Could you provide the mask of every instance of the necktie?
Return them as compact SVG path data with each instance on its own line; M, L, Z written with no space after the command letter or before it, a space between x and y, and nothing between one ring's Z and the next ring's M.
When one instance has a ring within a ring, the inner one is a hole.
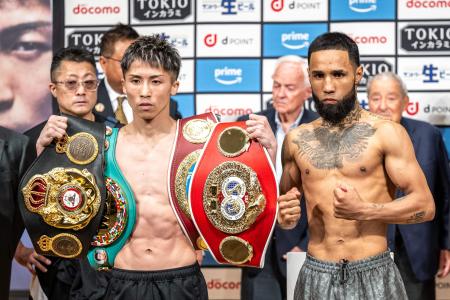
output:
M124 96L118 96L117 98L118 104L117 108L115 112L115 117L121 124L125 125L128 123L127 120L126 116L123 109L123 101L127 98Z

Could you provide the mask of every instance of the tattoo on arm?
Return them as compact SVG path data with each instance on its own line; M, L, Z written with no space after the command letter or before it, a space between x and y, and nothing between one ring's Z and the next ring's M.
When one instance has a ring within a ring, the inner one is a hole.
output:
M372 208L379 210L383 209L384 208L384 204L374 203L372 204Z
M409 224L413 224L422 222L425 215L425 213L424 211L420 211L415 213L406 220L407 223Z

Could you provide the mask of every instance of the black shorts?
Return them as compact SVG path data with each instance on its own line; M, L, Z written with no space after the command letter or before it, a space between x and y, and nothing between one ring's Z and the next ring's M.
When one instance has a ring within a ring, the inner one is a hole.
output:
M182 300L186 299L199 300L208 300L207 288L205 280L198 264L194 265L172 269L155 271L141 271L125 270L114 268L111 271L111 277L108 286L105 299L117 300L120 299L153 299Z

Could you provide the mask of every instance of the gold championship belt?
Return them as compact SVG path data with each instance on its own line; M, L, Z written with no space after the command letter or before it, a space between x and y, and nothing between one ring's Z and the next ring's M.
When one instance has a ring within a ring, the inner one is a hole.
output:
M188 189L193 170L205 143L208 139L218 121L216 117L212 112L185 118L177 121L177 127L176 138L174 142L174 147L171 158L171 166L169 170L169 198L173 209L184 232L196 249L206 249L206 245L198 233L191 216L188 198Z
M244 266L263 267L264 263L264 257L276 220L277 203L278 191L273 166L265 149L257 142L248 138L245 122L234 122L217 124L196 165L190 187L190 208L196 226L216 261L222 263Z
M73 117L68 115L68 127L63 138L57 140L46 148L27 171L20 183L19 200L19 207L27 230L31 238L35 249L39 254L55 256L66 258L77 258L86 255L92 239L98 229L106 195L105 183L103 176L103 160L105 140L105 125Z

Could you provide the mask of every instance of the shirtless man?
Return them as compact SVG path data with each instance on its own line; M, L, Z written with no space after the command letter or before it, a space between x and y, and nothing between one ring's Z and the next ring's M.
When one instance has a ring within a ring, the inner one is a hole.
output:
M292 130L283 141L283 173L280 185L280 206L279 221L284 229L293 228L300 217L299 201L301 192L305 194L310 236L307 258L300 272L295 289L295 299L408 299L399 273L387 250L386 232L388 223L419 223L433 219L435 210L433 199L422 171L416 160L410 139L402 126L364 110L359 106L356 96L356 86L362 76L363 71L360 65L358 48L354 41L342 33L326 33L315 39L309 47L309 76L316 108L321 118ZM405 191L406 196L393 201L396 186Z
M196 260L195 251L180 227L169 201L167 185L167 177L170 160L170 155L176 131L176 122L169 116L169 105L170 97L176 94L179 84L177 80L181 60L177 51L159 36L141 37L127 49L121 63L124 78L123 87L133 112L133 121L119 130L116 151L118 166L129 184L134 194L137 214L135 228L129 240L116 256L114 267L111 272L111 279L105 299L207 299L207 291L206 284ZM247 123L250 138L256 138L269 152L274 160L276 149L276 142L266 118L254 115Z

